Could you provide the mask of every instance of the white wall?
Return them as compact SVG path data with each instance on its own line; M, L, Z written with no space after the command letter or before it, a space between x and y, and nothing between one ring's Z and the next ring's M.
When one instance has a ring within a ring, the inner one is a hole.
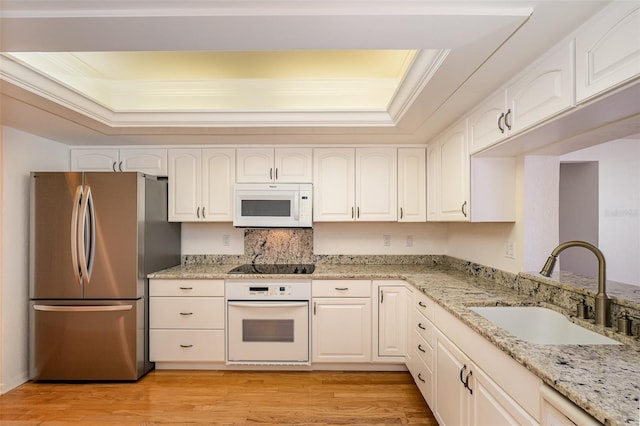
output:
M447 247L447 225L436 223L411 223L360 222L356 223L314 223L314 254L372 255L408 255L431 254L445 254ZM389 237L389 245L385 246L385 236Z
M599 247L605 256L607 263L607 279L640 286L640 215L640 139L631 138L612 141L574 152L560 157L560 161L599 161L599 186L598 190L599 194Z
M69 170L69 148L65 145L16 130L8 127L3 127L2 180L3 184L2 203L3 217L2 244L5 249L2 254L2 356L0 392L5 392L25 382L28 378L28 292L29 240L29 175L32 170Z
M402 255L445 254L447 247L447 224L361 222L351 223L314 223L314 254L324 254L367 255L365 254ZM238 255L244 254L244 230L235 228L229 223L182 223L182 254L187 255L217 254ZM389 236L389 246L385 246L385 235Z

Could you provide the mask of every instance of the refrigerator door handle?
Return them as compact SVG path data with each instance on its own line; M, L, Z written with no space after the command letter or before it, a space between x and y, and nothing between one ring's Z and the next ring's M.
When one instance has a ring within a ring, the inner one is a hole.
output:
M86 185L86 192L82 198L80 218L82 219L78 221L78 228L77 243L79 248L81 272L84 279L84 283L89 284L94 263L95 241L95 221L92 196L90 187Z
M78 184L74 198L74 204L71 217L71 226L70 230L71 234L71 251L72 267L75 279L78 285L82 286L82 278L80 274L80 267L78 259L78 216L80 205L80 201L82 194L82 186Z
M95 305L91 306L83 305L78 306L58 305L41 305L37 304L33 306L34 310L38 311L55 312L104 312L125 311L129 311L133 309L133 305Z

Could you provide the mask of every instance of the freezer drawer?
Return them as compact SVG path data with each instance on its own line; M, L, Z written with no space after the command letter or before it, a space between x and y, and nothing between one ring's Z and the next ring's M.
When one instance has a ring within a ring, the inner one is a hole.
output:
M30 377L35 380L136 380L145 373L144 299L127 301L95 301L91 302L75 301L30 301Z

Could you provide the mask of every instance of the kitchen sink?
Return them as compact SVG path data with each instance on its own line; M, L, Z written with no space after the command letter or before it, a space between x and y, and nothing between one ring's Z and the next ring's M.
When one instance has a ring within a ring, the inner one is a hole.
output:
M621 343L573 323L562 314L548 308L531 306L491 306L489 307L470 307L470 309L516 337L530 343L556 345L572 344L587 345L616 345Z

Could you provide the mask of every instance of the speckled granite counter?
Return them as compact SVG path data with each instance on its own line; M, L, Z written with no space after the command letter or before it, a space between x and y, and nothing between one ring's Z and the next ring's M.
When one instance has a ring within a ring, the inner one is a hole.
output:
M405 264L401 265L317 264L315 273L307 277L314 279L404 279L527 368L552 387L603 423L614 425L640 425L640 344L636 338L626 338L609 329L596 326L590 322L570 317L573 322L622 341L625 345L543 345L533 344L517 339L470 310L468 306L504 304L511 305L540 304L540 300L525 292L519 292L499 281L482 278L443 266ZM172 279L265 279L292 278L292 275L230 275L226 272L236 265L222 264L182 265L152 274L149 278ZM555 306L547 305L558 310Z

